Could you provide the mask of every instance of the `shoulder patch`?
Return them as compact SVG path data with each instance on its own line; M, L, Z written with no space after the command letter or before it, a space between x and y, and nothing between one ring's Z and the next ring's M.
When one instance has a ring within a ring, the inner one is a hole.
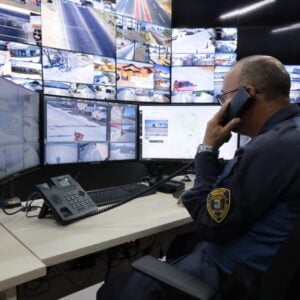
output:
M207 204L207 210L210 216L214 221L218 223L222 222L228 213L231 203L231 194L229 189L223 188L217 188L213 190L208 194L207 199L206 206Z

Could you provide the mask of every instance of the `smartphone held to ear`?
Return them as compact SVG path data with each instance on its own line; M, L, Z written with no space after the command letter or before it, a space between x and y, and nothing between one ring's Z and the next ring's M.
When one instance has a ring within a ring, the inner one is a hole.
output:
M234 118L239 117L244 113L252 102L253 101L253 97L247 92L245 88L239 88L238 90L232 99L227 110L223 116L222 125L226 125L228 122Z

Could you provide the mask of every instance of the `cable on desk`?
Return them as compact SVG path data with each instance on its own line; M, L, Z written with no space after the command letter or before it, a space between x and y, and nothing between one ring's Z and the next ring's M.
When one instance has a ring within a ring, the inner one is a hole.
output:
M39 208L40 210L41 208L41 206L35 205L33 205L34 201L39 199L40 198L40 194L37 192L32 192L27 198L25 206L26 216L27 218L38 217L38 214L33 215L29 215L29 211L30 212Z
M26 213L26 217L37 217L37 215L33 215L33 216L28 215L29 212L38 208L42 208L40 206L32 205L33 201L39 198L33 199L36 195L36 197L39 195L38 192L34 192L30 194L26 201L26 202L24 206L23 206L21 201L20 206L17 210L11 211L11 209L15 209L15 207L5 207L3 206L1 207L3 212L7 215L14 215L20 212L25 211Z
M14 215L22 211L25 211L25 207L21 206L23 207L16 209L18 210L12 211L9 212L7 209L7 208L2 207L2 211L7 215ZM14 208L9 208L12 209Z

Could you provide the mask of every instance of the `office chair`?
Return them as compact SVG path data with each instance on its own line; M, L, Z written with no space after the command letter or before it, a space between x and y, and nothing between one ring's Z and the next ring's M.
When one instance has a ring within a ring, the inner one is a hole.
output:
M260 276L253 276L253 282L247 282L247 286L242 289L239 281L236 275L229 275L225 278L219 291L191 275L183 272L177 269L173 266L160 261L153 257L147 255L133 262L131 267L147 276L159 281L177 295L178 299L188 299L211 300L219 293L223 300L292 300L300 298L299 293L300 275L300 221L298 221L286 240L282 245L278 253L272 260L269 269L265 272L252 271ZM246 269L246 271L251 273L251 269ZM246 278L251 280L251 274Z

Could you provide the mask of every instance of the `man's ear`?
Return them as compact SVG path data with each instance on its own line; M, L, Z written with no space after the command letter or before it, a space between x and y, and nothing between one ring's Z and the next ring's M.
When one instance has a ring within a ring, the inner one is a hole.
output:
M244 87L246 91L250 94L253 99L255 99L259 93L255 88L256 87L250 86L252 85L248 85Z

